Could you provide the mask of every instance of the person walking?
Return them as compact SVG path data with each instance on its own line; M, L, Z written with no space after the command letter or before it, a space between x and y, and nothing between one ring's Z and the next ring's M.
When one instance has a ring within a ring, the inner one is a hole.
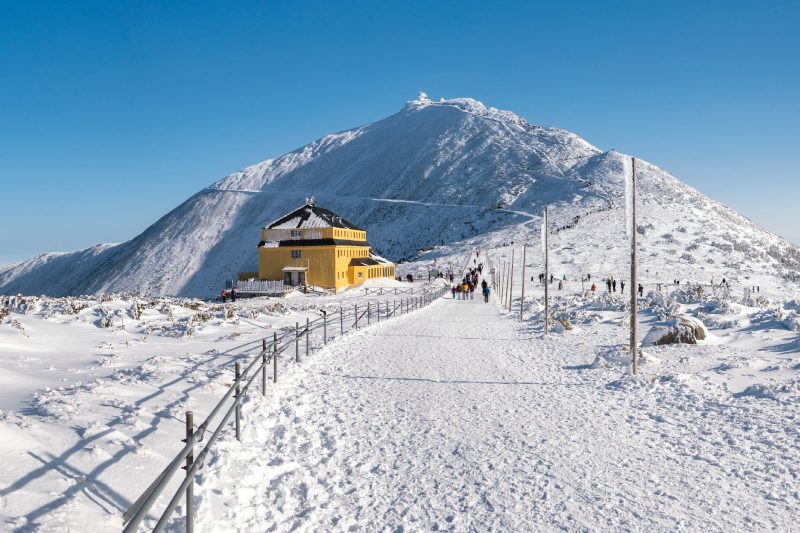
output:
M451 291L452 299L455 299L456 291L456 287L455 285L451 285Z
M226 290L223 289L220 294L222 301L222 303L226 303L227 294Z
M620 289L621 294L624 294L625 283L624 280L621 280L620 283Z
M643 290L644 288L642 284L639 284L638 287L638 293L641 298L643 295Z
M487 303L489 302L489 298L490 290L488 286L484 280L484 284L482 290L484 298L484 302Z
M595 293L597 288L595 283L592 283L591 288L591 292L594 293Z

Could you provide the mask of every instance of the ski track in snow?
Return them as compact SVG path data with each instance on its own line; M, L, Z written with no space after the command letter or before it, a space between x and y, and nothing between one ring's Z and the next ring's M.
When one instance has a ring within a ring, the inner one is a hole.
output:
M598 333L587 329L545 339L529 325L510 320L495 304L444 299L423 310L339 339L307 360L266 399L253 398L245 409L243 441L238 444L229 432L214 452L199 481L198 528L204 531L260 531L575 530L603 529L648 530L797 530L800 513L799 472L794 453L800 443L794 406L760 402L740 402L699 393L674 383L656 384L631 381L617 368L590 369Z

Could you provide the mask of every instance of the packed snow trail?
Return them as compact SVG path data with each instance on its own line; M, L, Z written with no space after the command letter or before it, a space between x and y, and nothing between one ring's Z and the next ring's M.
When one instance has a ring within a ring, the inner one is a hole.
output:
M241 444L228 433L203 471L198 488L198 530L207 531L384 531L454 530L469 531L592 530L596 529L736 531L773 529L797 530L800 513L797 414L791 405L779 407L761 400L728 400L694 392L676 382L636 383L619 368L589 368L601 330L580 330L542 340L540 331L504 316L495 304L484 304L479 294L471 301L452 300L448 296L429 307L341 338L317 353L279 383L267 399L254 397L247 406Z

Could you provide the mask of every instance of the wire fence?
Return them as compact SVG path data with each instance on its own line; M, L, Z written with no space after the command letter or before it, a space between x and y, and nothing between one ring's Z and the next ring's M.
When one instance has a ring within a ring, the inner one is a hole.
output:
M237 440L241 440L241 404L260 375L261 395L267 395L268 374L271 370L272 383L277 383L279 372L279 357L294 348L294 364L301 361L300 344L304 339L304 355L309 356L311 334L316 332L322 336L323 346L332 338L396 316L413 312L430 304L450 289L445 287L424 289L417 295L397 299L357 304L347 307L340 306L337 311L322 311L323 315L313 321L306 319L306 324L295 323L295 329L279 334L275 331L271 340L263 339L260 351L243 367L241 361L234 364L234 382L202 423L195 427L193 411L186 411L186 432L183 446L164 470L158 475L141 495L123 515L124 533L131 533L139 530L145 520L157 520L151 531L160 532L168 524L181 500L185 498L185 532L193 533L195 508L194 493L194 476L202 467L210 451L221 434L230 426L229 421L233 418L233 428ZM151 515L152 509L167 488L179 469L185 470L185 476L159 515ZM201 448L195 456L196 447L202 444Z

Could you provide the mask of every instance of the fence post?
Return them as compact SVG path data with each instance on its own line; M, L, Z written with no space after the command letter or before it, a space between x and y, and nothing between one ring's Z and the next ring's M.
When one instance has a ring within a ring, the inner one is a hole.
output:
M239 400L240 392L241 362L235 362L235 372L236 388L235 399L236 403L235 412L235 432L237 441L240 440L241 435L240 412L240 408L241 404Z
M308 356L309 352L309 347L310 329L309 318L307 318L306 329L305 349L305 353L306 357Z
M324 343L326 346L327 342L327 314L325 310L322 310L323 314L323 331Z
M370 324L370 304L368 301L366 315L367 315L368 325Z
M355 329L358 329L358 317L357 304L354 304L354 308L355 324Z
M277 347L277 334L278 333L274 332L273 351L273 383L277 383L277 360L278 356Z
M376 303L377 309L377 322L380 322L380 304L379 299Z
M340 335L343 335L344 330L343 329L343 310L341 304L340 307Z
M194 529L194 506L193 481L190 481L186 489L186 533L193 533ZM194 431L193 424L193 411L187 411L185 416L186 434L186 440L183 442L188 442L192 436ZM186 476L191 478L190 470L194 462L193 447L187 455L185 468L187 473Z
M266 353L267 349L266 344L266 339L262 339L262 396L266 396L266 366L267 362L266 357Z
M296 322L295 334L296 362L297 363L299 363L299 322Z

